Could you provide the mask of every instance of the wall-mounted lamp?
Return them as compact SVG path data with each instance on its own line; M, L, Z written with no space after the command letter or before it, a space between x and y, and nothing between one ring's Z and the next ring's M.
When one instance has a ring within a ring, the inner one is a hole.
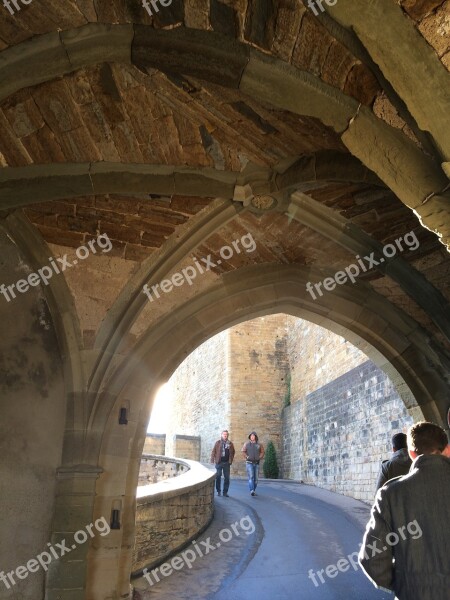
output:
M112 530L117 530L121 528L120 521L120 514L122 506L122 502L119 500L114 500L112 504L111 511L111 517L110 526Z
M111 515L111 519L110 528L114 530L116 530L120 529L120 510L116 509L113 509Z
M127 414L127 410L125 407L121 407L123 408L120 408L119 417L119 423L120 425L124 425L128 424Z

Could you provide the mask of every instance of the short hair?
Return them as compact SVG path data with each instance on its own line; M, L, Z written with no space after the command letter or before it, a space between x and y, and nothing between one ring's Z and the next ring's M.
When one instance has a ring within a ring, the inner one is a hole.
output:
M220 433L222 433L226 432L228 435L229 431L227 430L222 430L222 432Z
M408 447L419 455L424 454L430 454L436 451L443 452L448 443L447 435L443 429L437 425L431 422L421 421L411 426L408 431Z
M392 447L396 450L407 448L407 435L404 433L399 432L401 433L394 434L392 437Z

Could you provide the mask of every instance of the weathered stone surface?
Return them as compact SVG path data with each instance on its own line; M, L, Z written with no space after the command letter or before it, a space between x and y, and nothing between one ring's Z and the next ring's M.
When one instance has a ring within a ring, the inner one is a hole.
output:
M302 70L317 76L320 76L332 41L332 37L328 33L321 25L318 26L316 21L310 12L306 11L302 19L299 35L296 41L292 58L292 64Z
M22 138L31 134L43 127L44 121L42 114L39 112L35 103L31 98L26 98L23 103L19 103L9 109L5 107L4 112L14 131L19 138Z
M207 462L213 445L222 428L229 428L237 453L232 469L233 474L246 475L240 451L250 430L256 430L264 445L269 439L275 443L282 476L304 481L371 502L373 498L380 460L389 455L391 435L412 423L412 419L389 378L352 344L320 327L286 315L277 315L247 322L213 338L190 355L175 372L169 383L173 403L171 407L170 431L196 432L202 439L202 460ZM227 365L227 369L216 369L212 373L211 356L222 357L213 364ZM222 415L221 427L216 423L218 414ZM369 456L363 449L369 445L372 450ZM203 408L208 402L211 406L207 412Z
M246 39L254 45L268 50L272 45L273 41L277 7L277 3L273 0L263 1L265 0L250 0L248 4L248 8L244 34Z
M438 166L434 164L432 160L426 158L409 139L401 135L381 121L377 121L367 109L362 108L350 124L348 129L341 138L353 154L359 157L362 162L367 165L384 180L397 195L411 208L416 208L429 194L443 189L446 184L445 178ZM374 146L378 146L378 153L374 152Z
M391 450L390 436L399 431L404 431L412 423L412 419L391 382L386 375L350 344L318 327L298 321L292 323L289 346L292 374L292 403L283 412L283 464L285 475L372 503L381 460L390 456Z
M214 473L198 465L199 473L193 477L188 470L182 475L183 468L178 468L178 476L172 477L170 491L153 492L154 486L142 487L137 501L136 520L136 536L134 545L132 571L137 572L146 567L153 568L178 551L208 525L212 518L214 509L213 496ZM183 466L178 464L175 468Z
M100 62L131 62L131 44L134 33L132 25L115 25L95 23L89 23L89 24L76 30L61 33L61 39L65 50L71 63L74 68L81 68L87 65L94 64Z
M361 11L359 5L352 0L340 0L335 6L327 7L327 11L344 25L351 25L375 62L378 64L404 102L422 130L431 132L440 150L445 157L450 157L450 137L444 133L445 125L448 121L448 106L450 102L450 93L448 83L448 74L436 57L434 51L423 38L394 2L372 3L365 11ZM380 22L386 23L384 27L377 27ZM374 27L378 32L377 36L373 36ZM428 109L433 105L433 111Z
M238 26L239 26L236 12L232 7L218 0L211 0L210 5L210 22L213 30L233 38L238 38Z
M24 45L20 49L12 48L2 51L0 58L0 78L2 82L0 94L0 99L4 99L13 92L33 84L35 85L41 82L71 71L72 67L60 39L59 34L55 32L42 36Z
M348 74L343 91L353 97L360 99L361 103L365 105L370 105L372 102L377 92L379 86L378 82L373 74L366 66L359 62L353 65L353 66Z
M248 61L248 50L225 37L218 34L214 36L204 34L198 30L194 30L187 33L182 27L171 31L168 37L165 32L154 31L135 25L135 34L132 47L132 63L143 69L149 67L158 68L164 72L173 72L196 77L232 87L238 87L242 72Z
M413 19L418 20L429 14L437 7L442 4L442 0L401 0L400 4L402 7Z
M22 178L23 172L20 168L11 170L6 174L5 169L0 170L0 200L2 208L6 208L9 204L13 203L17 206L25 205L37 200L30 195L32 185L39 193L39 201L44 201L86 194L91 192L92 186L88 173L90 165L82 164L61 165L56 169L49 170L47 166L36 165L27 171L28 175L27 179Z
M293 52L296 44L302 20L307 10L305 6L299 1L294 0L290 2L280 3L278 7L272 51L282 59L291 62Z
M357 110L357 104L354 100L344 96L331 87L305 72L300 72L287 65L275 62L268 57L252 53L251 58L242 78L239 89L248 95L265 98L265 102L280 108L286 108L298 114L315 117L334 129L338 132L345 130L350 119Z
M439 57L447 55L450 50L450 2L443 2L440 7L434 13L427 16L422 20L419 26L419 29L424 37L435 50Z
M18 167L26 165L30 163L30 159L29 155L21 141L16 138L14 131L11 125L8 121L4 113L0 110L0 126L2 131L2 135L0 139L0 152L3 155L9 155L12 166Z
M50 536L56 462L101 465L99 481L89 487L74 479L58 489L56 506L63 509L54 523L71 521L74 530L120 505L122 526L104 539L97 536L83 554L68 555L80 560L73 580L63 563L48 575L47 599L81 600L114 597L128 600L139 464L153 391L189 352L208 337L245 318L285 309L320 323L360 345L389 376L416 420L424 415L443 424L448 406L448 308L439 298L450 299L448 251L438 242L450 239L446 172L448 139L448 1L368 2L341 0L328 10L337 20L317 17L299 0L267 3L243 0L175 0L152 18L138 0L35 0L12 16L4 6L0 23L0 144L1 218L12 224L8 233L20 255L20 262L3 253L3 274L9 284L48 263L49 256L74 258L77 247L95 242L105 222L113 236L110 253L93 253L82 263L53 278L31 304L24 294L4 306L6 330L32 323L32 332L22 331L20 352L12 352L5 373L40 360L46 372L65 374L55 387L42 380L40 368L22 367L28 383L15 394L14 381L8 382L4 447L12 452L19 440L40 472L38 488L27 466L6 470L19 504L11 505L2 539L14 541L11 569L41 551ZM335 224L346 218L346 231L372 237L380 244L391 243L414 230L421 246L406 256L418 268L366 272L358 283L317 302L306 298L305 283L326 277L356 261L356 250ZM144 282L154 283L210 255L215 262L221 249L251 233L257 250L237 253L193 281L152 303L141 293ZM311 181L294 184L333 214L324 222L301 206L309 225L286 213L289 197L275 188L275 177L304 162ZM206 492L183 503L173 496L161 512L161 536L177 528L176 542L183 543L211 498ZM326 394L342 394L342 377L330 368L331 381L318 379L308 399L314 419L341 418ZM274 210L257 215L230 200L229 182L274 195ZM263 381L274 401L264 414L272 436L279 393L279 371L273 370ZM251 363L252 389L242 387L242 396L253 394L269 354L266 348ZM37 575L24 582L23 600L35 600L44 594L44 581ZM320 463L318 476L323 485L345 486L337 468ZM388 398L383 422L393 424L399 408L388 386L382 387ZM354 160L339 138L341 133L353 154L365 163L367 180L355 180ZM374 467L351 455L364 489ZM375 399L384 380L367 372L369 404ZM142 70L130 62L134 28L144 43L137 50ZM123 389L130 417L127 426L116 423ZM341 444L341 428L318 431L333 447ZM39 414L54 424L51 443L42 437ZM323 163L306 159L327 149L341 153ZM39 330L56 333L42 346L34 337ZM349 379L346 389L361 407L361 395ZM27 205L33 228L16 208ZM31 532L22 528L24 515L34 524ZM379 119L368 119L374 101ZM379 425L378 405L369 417ZM303 428L291 445L296 453L301 435ZM354 420L367 429L358 409ZM45 411L33 410L38 396ZM317 450L319 440L309 439L310 449ZM91 511L71 510L91 503ZM384 92L393 106L380 102ZM60 367L48 363L57 354ZM208 176L196 169L210 167ZM224 416L216 414L219 430ZM47 317L47 304L55 327Z

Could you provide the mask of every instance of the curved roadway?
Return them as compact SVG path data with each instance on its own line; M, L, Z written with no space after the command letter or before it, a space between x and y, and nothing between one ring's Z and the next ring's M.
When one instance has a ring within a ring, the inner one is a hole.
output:
M256 497L250 497L245 481L233 479L231 485L229 498L216 497L215 517L209 528L195 541L178 554L180 560L174 563L178 567L165 576L160 573L149 574L150 582L143 578L134 581L136 600L164 599L171 600L273 600L392 600L393 596L375 589L356 564L356 556L369 515L369 507L361 502L311 486L288 482L260 482Z

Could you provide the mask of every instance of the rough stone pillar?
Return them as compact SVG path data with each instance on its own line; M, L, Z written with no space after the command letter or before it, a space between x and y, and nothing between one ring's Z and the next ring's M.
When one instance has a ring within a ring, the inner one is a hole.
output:
M52 527L51 544L59 555L66 553L58 559L54 558L48 568L46 580L46 589L45 600L85 600L87 555L91 538L90 534L84 543L77 543L74 537L77 532L83 531L87 533L86 527L93 523L93 510L96 480L103 469L96 466L88 465L76 465L68 467L60 467L57 472L57 486L54 518ZM55 544L61 544L63 540L70 552L66 552ZM79 542L85 536L80 534L77 538ZM95 527L91 531L97 533ZM109 516L105 515L109 523Z

